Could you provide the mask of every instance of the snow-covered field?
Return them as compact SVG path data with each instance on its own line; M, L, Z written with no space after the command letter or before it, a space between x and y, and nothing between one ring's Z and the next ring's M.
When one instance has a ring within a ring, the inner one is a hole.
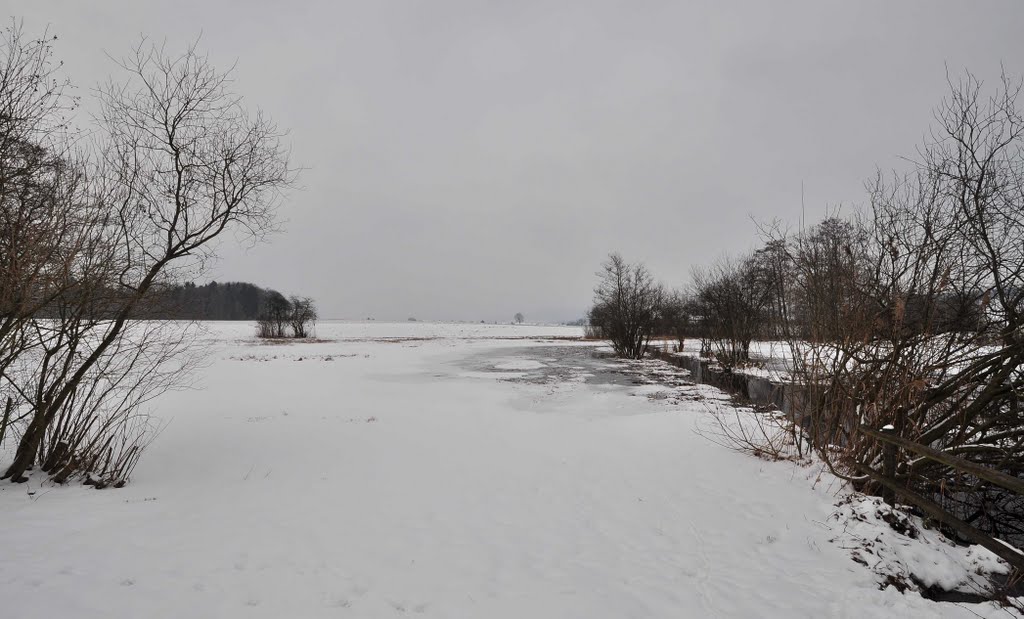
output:
M593 380L593 365L559 362L553 348L591 345L552 339L579 335L579 328L427 323L323 323L315 343L268 344L255 341L249 324L211 324L204 344L210 359L196 390L166 394L154 412L168 424L123 490L0 484L0 618L232 617L643 618L652 617L944 617L1007 616L994 606L939 604L878 587L876 576L833 540L844 531L834 518L838 486L811 468L762 461L721 447L693 431L707 414L702 402L653 397L651 387Z

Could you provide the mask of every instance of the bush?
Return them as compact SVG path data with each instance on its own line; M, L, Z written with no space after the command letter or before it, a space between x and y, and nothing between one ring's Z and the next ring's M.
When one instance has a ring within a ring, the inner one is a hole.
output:
M589 314L591 334L599 334L610 340L615 351L620 357L636 359L642 358L646 351L651 337L658 325L665 295L662 286L656 283L644 264L629 265L618 253L612 253L599 273L600 281L595 291L594 304Z
M298 297L294 296L289 299L278 293L272 291L264 305L257 323L257 336L261 338L308 338L318 316L313 300L307 297Z

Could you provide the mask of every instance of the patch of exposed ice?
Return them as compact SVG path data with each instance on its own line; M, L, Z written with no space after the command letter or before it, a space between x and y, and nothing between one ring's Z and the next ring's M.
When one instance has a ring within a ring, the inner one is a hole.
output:
M495 364L493 367L498 370L522 371L529 370L534 370L546 367L546 365L540 361L525 359L516 359Z

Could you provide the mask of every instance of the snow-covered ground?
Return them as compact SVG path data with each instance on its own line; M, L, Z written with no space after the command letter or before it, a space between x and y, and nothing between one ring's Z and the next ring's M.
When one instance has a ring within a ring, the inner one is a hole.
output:
M576 327L371 322L318 324L319 343L258 344L248 323L211 324L205 343L210 359L197 390L169 393L158 401L155 414L168 423L123 490L0 484L0 618L255 617L621 618L628 617L1006 617L996 606L939 604L877 586L877 577L834 541L845 527L834 518L838 487L816 469L763 461L722 448L693 431L707 414L701 400L655 397L658 388L595 379L595 361L560 362L554 347L591 346L556 339L580 334Z

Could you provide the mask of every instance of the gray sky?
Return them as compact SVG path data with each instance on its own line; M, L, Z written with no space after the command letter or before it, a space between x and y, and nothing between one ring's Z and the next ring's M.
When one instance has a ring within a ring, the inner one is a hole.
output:
M932 108L946 92L945 75L968 68L984 78L997 76L1001 61L1009 73L1024 74L1024 2L881 1L733 2L323 1L179 0L174 2L5 0L31 32L48 26L60 37L56 52L83 93L114 70L104 52L121 56L144 34L179 48L202 33L201 45L221 67L237 61L237 90L289 129L295 163L308 168L282 212L286 231L253 250L225 247L213 278L251 282L317 298L323 317L402 319L508 320L519 310L532 320L567 320L582 316L590 301L596 270L608 251L619 250L629 260L644 260L667 285L684 284L693 265L756 246L753 218L799 220L803 182L807 219L817 219L830 207L863 203L863 183L876 169L900 166L899 155L911 155L927 129Z

